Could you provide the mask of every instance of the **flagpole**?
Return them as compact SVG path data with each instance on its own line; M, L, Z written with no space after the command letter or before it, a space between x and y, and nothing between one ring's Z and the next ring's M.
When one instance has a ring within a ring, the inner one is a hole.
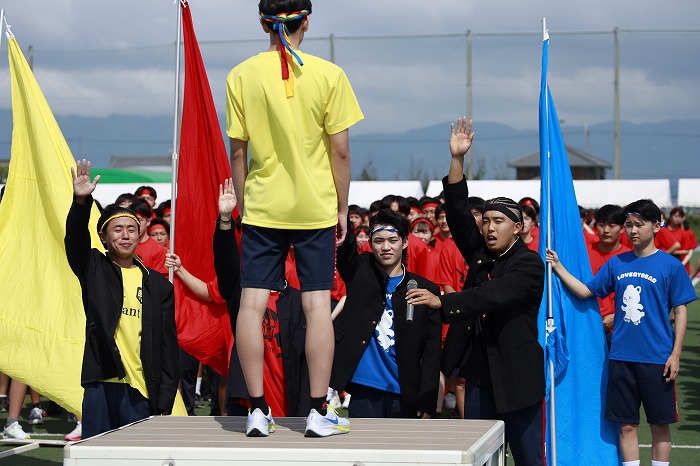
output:
M3 27L3 26L5 19L5 13L4 9L0 9L0 31ZM2 33L0 33L0 45L1 47L2 39Z
M179 132L180 83L181 66L180 61L181 55L180 48L182 33L182 19L181 0L176 0L177 10L177 29L175 49L176 53L174 107L173 138L172 161L171 200L170 242L170 254L174 253L176 221L176 200L177 190L178 168ZM172 282L174 278L174 273L173 268L169 268L169 280Z
M549 137L550 131L549 116L549 91L547 79L547 75L545 75L545 108L546 116L545 120L546 128L545 133L548 140L547 163L546 167L547 175L547 209L546 244L549 250L552 246L552 239L551 235L552 223L551 192L550 159L551 151L549 148ZM555 373L554 362L550 356L549 361L550 393L550 412L549 421L551 445L549 445L550 459L550 466L557 466L556 427ZM552 277L552 264L546 261L547 299L547 327L553 327L554 323L553 314ZM549 39L546 22L546 18L542 18L542 26L543 42Z

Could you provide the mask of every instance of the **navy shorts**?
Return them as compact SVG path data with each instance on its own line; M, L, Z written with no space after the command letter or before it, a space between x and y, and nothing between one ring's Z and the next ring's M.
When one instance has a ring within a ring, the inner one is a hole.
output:
M285 282L285 262L291 245L294 246L297 272L301 286L301 291L332 290L333 284L335 261L335 227L312 230L287 230L267 228L242 224L242 255L241 288L257 288L283 291Z
M664 364L650 364L613 360L609 360L607 396L605 415L606 419L626 424L639 424L640 415L639 411L640 403L644 407L648 424L671 424L678 421L678 416L674 381L666 382L663 374Z

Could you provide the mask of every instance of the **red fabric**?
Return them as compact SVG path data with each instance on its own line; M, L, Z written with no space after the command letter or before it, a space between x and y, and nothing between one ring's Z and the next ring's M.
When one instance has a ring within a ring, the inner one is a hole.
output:
M538 252L538 243L534 238L529 242L531 243L525 243L528 248L529 249L535 252Z
M164 246L157 242L149 236L146 241L139 243L136 250L136 254L141 260L146 267L157 271L167 277L169 275L169 271L165 266L166 255L167 251Z
M538 225L533 225L530 234L532 237L535 244L539 245L539 241L540 229Z
M595 275L600 269L611 257L630 251L632 249L622 244L621 244L619 249L608 253L604 252L599 249L599 243L593 243L591 244L587 244L588 255L593 275ZM615 310L614 303L614 293L612 293L604 299L598 298L601 314L603 317L610 314L614 314Z
M279 298L279 292L272 291L269 298L265 315L263 320L262 327L264 346L263 387L267 403L271 409L273 417L286 417L288 414L288 405L286 393L286 386L281 344L279 318L276 305Z
M695 250L698 246L698 242L696 237L692 230L683 230L683 234L681 244L681 249L686 250ZM690 274L690 262L685 264L686 271ZM682 258L685 260L685 257Z
M446 286L450 286L457 292L462 291L468 270L468 266L457 247L452 239L445 241L442 249L440 253L440 257L435 279L435 283L442 287Z
M289 285L297 289L301 289L300 281L298 277L295 258L291 252L287 256L285 263L285 277Z
M599 242L600 239L596 233L590 233L585 230L582 230L584 238L586 244L593 244Z
M659 249L663 251L668 251L675 243L677 241L667 228L661 228L656 235L654 239L655 246Z
M339 301L342 297L346 296L347 293L345 284L336 268L334 271L334 278L333 287L330 294L331 299L335 301Z
M212 240L218 211L218 188L231 174L226 150L208 80L194 31L189 3L181 3L184 40L185 76L177 189L175 228L175 252L180 255L183 265L194 276L207 283L215 279L213 260ZM233 340L227 306L223 304L207 303L198 300L180 281L175 280L176 316L179 343L181 348L221 374L227 376Z
M407 258L407 270L422 276L426 277L427 274L428 248L423 240L412 233L409 233L408 237Z
M631 250L633 249L633 245L629 239L626 233L626 230L623 228L620 235L620 242Z

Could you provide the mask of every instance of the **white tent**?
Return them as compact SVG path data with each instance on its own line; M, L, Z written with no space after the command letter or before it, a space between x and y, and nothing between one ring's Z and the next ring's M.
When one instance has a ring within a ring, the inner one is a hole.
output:
M682 178L678 182L678 205L685 207L700 207L700 179L696 178L692 179Z
M597 208L606 204L617 204L623 206L641 198L651 199L661 208L672 207L670 188L670 181L666 179L646 179L642 180L575 180L574 185L578 204L587 208ZM470 195L477 196L488 199L500 196L509 197L517 201L524 197L531 197L539 201L540 189L540 180L474 180L469 182ZM442 190L442 181L434 180L429 183L426 195L436 197Z

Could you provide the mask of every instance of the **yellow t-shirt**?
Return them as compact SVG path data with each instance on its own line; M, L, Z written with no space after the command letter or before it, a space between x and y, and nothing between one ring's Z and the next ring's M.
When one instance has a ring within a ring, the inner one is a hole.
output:
M142 272L140 268L136 267L127 269L122 267L123 289L124 293L122 313L115 334L115 338L127 376L123 379L113 378L104 382L126 383L140 392L147 399L148 395L140 354L142 327Z
M294 96L287 98L284 83L281 77L279 52L264 52L245 61L232 69L227 78L227 134L232 138L249 142L250 161L249 172L245 185L243 223L256 226L280 229L319 229L334 226L337 222L337 196L331 168L330 135L340 133L364 118L348 79L341 68L318 57L298 52L304 64L300 66L294 60Z

